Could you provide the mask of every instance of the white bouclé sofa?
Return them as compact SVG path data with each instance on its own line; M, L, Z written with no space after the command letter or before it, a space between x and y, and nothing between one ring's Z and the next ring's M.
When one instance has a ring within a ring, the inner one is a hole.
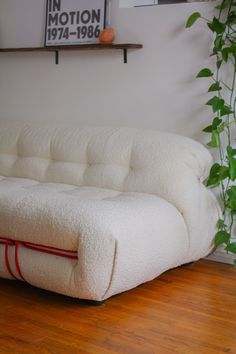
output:
M168 269L197 260L210 252L220 210L213 194L202 183L207 176L211 162L211 156L205 148L191 139L172 134L124 128L98 127L52 126L0 121L0 277L25 281L37 287L82 299L101 301L115 294L128 290L154 278Z

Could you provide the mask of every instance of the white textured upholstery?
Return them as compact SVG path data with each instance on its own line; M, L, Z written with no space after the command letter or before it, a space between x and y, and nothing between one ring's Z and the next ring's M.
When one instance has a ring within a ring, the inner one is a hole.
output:
M210 249L219 213L218 205L213 195L202 183L208 173L211 162L211 156L204 147L191 139L171 134L123 128L95 127L78 128L72 127L57 127L0 122L0 235L5 235L12 239L26 241L78 251L78 261L63 259L20 248L21 264L26 280L37 286L81 298L100 300L154 278L163 271L206 255ZM0 248L0 276L9 277L4 261L4 247Z

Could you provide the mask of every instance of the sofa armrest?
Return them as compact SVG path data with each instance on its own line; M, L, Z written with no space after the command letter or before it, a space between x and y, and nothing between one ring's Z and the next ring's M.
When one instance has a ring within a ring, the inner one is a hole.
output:
M131 156L131 164L132 170L125 181L124 190L143 191L147 193L155 194L159 196L175 206L183 216L189 233L190 242L189 251L189 261L196 259L208 254L212 247L212 243L216 230L216 223L222 214L218 203L212 192L204 186L204 181L207 177L212 163L212 158L208 150L201 144L189 138L173 134L165 133L157 133L148 131L148 140L145 134L138 139L134 144Z

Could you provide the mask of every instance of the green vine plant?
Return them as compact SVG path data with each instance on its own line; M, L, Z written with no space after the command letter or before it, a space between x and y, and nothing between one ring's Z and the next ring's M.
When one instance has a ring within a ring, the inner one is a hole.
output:
M188 19L186 23L186 28L190 28L196 21L201 20L205 21L206 25L213 35L213 41L212 50L210 56L214 58L214 69L204 68L197 74L197 78L208 78L211 82L207 92L212 93L212 98L205 103L212 108L212 119L211 124L203 129L204 132L210 135L208 146L217 150L218 157L216 162L212 165L207 181L207 186L218 189L220 196L222 207L222 218L217 221L217 232L214 238L214 251L220 246L224 246L226 253L236 254L236 241L233 234L236 221L236 150L235 145L236 141L235 137L236 121L236 94L235 90L236 84L236 0L224 0L215 7L215 15L211 20L204 17L198 12L194 12ZM234 264L236 267L236 259L234 259ZM224 76L228 77L227 81ZM227 76L223 74L227 72Z

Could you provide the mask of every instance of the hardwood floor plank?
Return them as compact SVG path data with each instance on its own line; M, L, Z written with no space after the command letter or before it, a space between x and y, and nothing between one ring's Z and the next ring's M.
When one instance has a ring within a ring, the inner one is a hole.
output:
M31 354L35 353L50 354L107 354L112 353L125 354L199 354L236 353L236 289L235 285L236 269L232 266L205 260L202 260L194 264L169 271L152 281L127 292L108 299L104 305L96 307L77 300L35 288L23 283L0 279L0 353L11 354Z

